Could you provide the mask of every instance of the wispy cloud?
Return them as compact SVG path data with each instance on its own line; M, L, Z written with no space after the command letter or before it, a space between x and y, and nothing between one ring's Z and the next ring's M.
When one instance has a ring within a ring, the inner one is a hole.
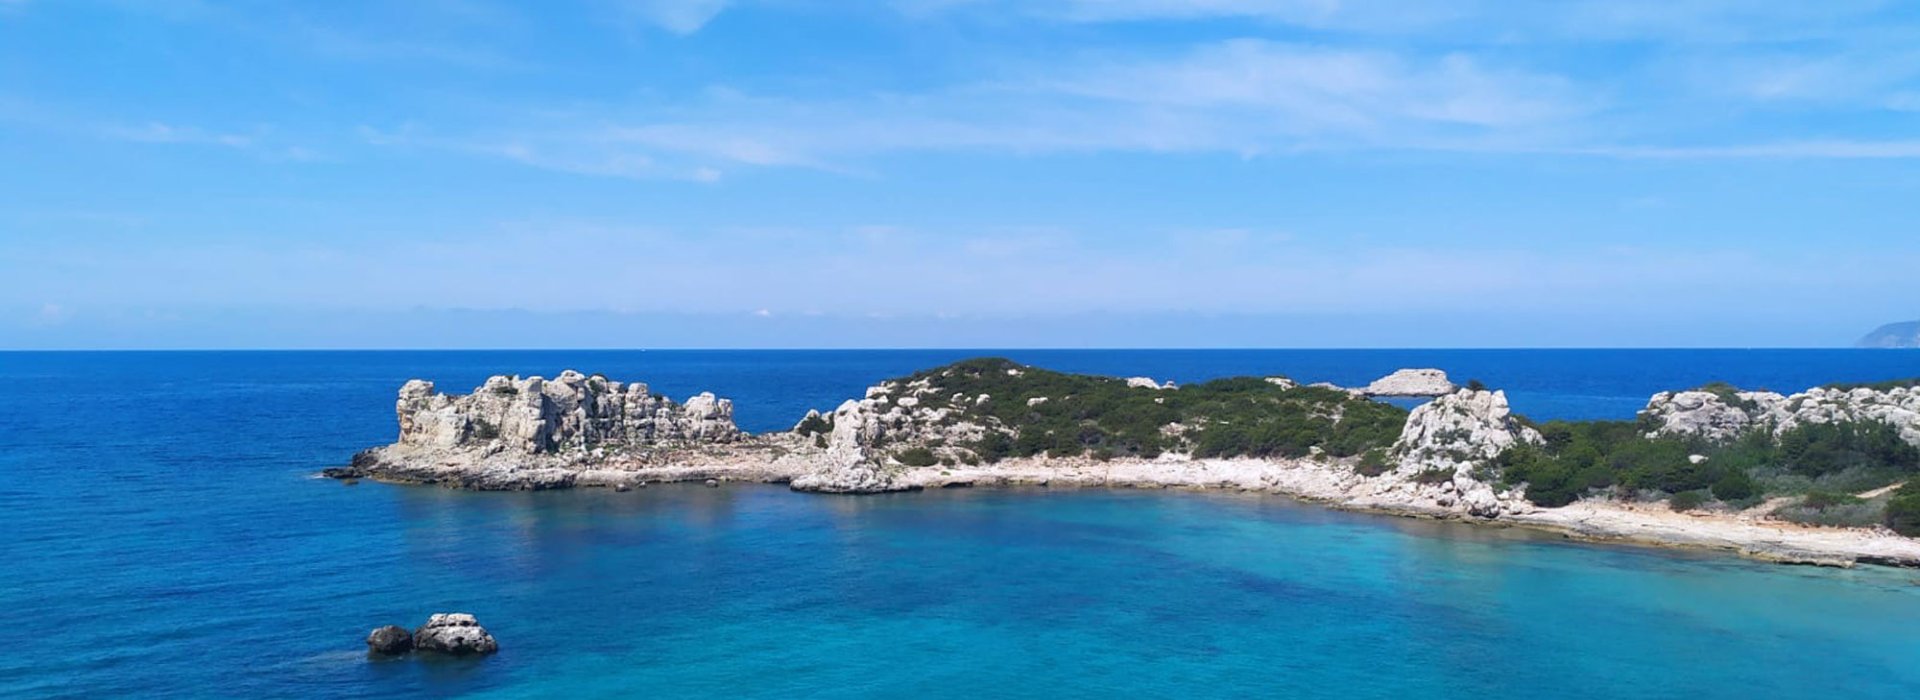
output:
M698 32L730 5L730 0L618 0L626 13L671 32L684 35Z
M518 126L468 133L420 126L405 140L379 132L374 143L440 146L495 155L554 170L632 176L675 176L730 167L795 167L857 171L862 158L901 152L986 151L1006 154L1108 151L1262 153L1337 147L1442 148L1463 141L1521 141L1591 110L1593 98L1577 95L1560 76L1485 67L1469 56L1451 54L1422 58L1387 53L1231 39L1168 56L1088 55L1063 65L1027 65L973 83L910 94L882 93L835 99L765 96L718 88L649 114L622 116L618 106L582 118L578 110L518 117Z
M276 139L271 128L262 126L246 132L223 131L158 122L147 122L136 125L105 125L94 128L94 134L103 139L133 143L213 146L247 152L266 159L290 161L308 161L323 160L322 155L311 147L286 143Z

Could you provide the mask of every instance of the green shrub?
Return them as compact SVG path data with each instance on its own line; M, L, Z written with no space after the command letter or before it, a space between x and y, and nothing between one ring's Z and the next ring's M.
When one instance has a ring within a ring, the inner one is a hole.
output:
M518 388L510 384L505 384L494 387L490 392L502 396L516 396L519 392Z
M832 427L830 421L818 414L811 414L803 420L794 428L794 432L802 435L815 434L823 434L831 432Z
M1436 485L1450 482L1454 479L1455 473L1452 469L1428 469L1416 473L1411 479L1416 483L1430 485Z
M1708 492L1701 490L1693 490L1677 493L1671 496L1668 503L1670 509L1677 512L1683 512L1697 509L1709 500Z
M1904 441L1895 427L1879 422L1839 422L1820 424L1803 424L1779 435L1775 459L1782 467L1811 478L1856 468L1912 473L1920 470L1920 449Z
M1695 390L1713 394L1728 405L1747 411L1758 409L1758 403L1740 396L1741 389L1727 382L1721 381L1714 381L1696 388Z
M499 437L499 430L498 426L490 422L482 420L475 420L470 427L472 437L481 440L491 440Z
M1878 391L1888 391L1898 388L1913 388L1920 387L1920 378L1905 378L1877 382L1859 383L1837 383L1827 384L1824 388L1846 391L1863 388Z
M1385 448L1375 448L1364 452L1355 467L1356 472L1366 477L1378 477L1391 470L1393 466L1390 462Z
M1723 474L1711 487L1713 496L1723 501L1742 501L1753 497L1758 494L1758 485L1744 470L1728 469Z
M896 460L909 467L926 467L933 466L939 463L937 456L930 450L924 447L914 447L902 451L895 456Z
M1813 491L1805 495L1798 505L1805 508L1817 510L1825 510L1839 506L1853 505L1861 503L1862 499L1849 494L1821 491Z
M1883 517L1883 524L1898 533L1910 537L1920 537L1920 480L1910 481L1894 492L1887 503Z
M1014 439L1006 433L998 431L988 431L981 438L970 445L969 449L983 461L989 463L995 463L1012 456L1014 451Z

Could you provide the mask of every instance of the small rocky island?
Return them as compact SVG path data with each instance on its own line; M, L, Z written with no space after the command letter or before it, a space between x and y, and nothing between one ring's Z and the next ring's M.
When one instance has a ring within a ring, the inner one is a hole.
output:
M972 486L1215 488L1272 492L1353 509L1548 528L1582 538L1712 547L1780 561L1842 565L1866 562L1920 567L1920 527L1920 486L1901 487L1920 465L1920 391L1913 382L1819 388L1791 396L1719 386L1655 395L1638 421L1537 424L1511 412L1504 393L1475 386L1459 389L1438 370L1402 370L1360 389L1301 384L1284 377L1241 377L1188 385L1062 373L984 357L880 383L829 412L811 411L788 431L751 435L735 427L731 401L703 393L680 403L652 393L648 386L568 371L553 379L495 376L466 396L439 393L431 382L412 380L399 390L399 441L362 452L327 476L501 491L601 486L623 490L657 481L786 483L795 491L854 494ZM1371 396L1435 396L1409 412Z
M397 657L416 651L456 656L473 656L493 654L498 651L499 645L491 633L479 623L475 616L465 613L437 613L430 616L427 622L411 632L397 625L382 626L370 632L366 640L369 655L378 658Z

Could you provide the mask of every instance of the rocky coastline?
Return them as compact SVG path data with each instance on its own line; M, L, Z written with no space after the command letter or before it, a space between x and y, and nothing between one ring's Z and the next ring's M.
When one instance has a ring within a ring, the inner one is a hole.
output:
M1502 391L1455 387L1435 370L1398 372L1367 389L1330 391L1271 376L1259 383L1268 392L1316 392L1317 409L1339 418L1365 396L1448 390L1410 411L1392 444L1360 454L1334 455L1317 448L1305 455L1206 457L1189 448L1152 454L1032 454L980 459L981 446L1012 429L987 408L1012 402L1026 410L1082 399L1077 395L1008 397L953 392L952 368L879 384L830 412L809 412L792 430L751 435L734 426L731 401L703 393L682 403L652 394L647 386L568 371L552 380L496 376L466 395L442 395L429 381L407 381L396 402L399 441L357 453L347 467L326 470L326 476L482 490L536 490L585 487L624 489L665 482L752 482L782 484L807 493L860 494L962 487L1217 489L1271 493L1352 510L1549 530L1575 539L1716 549L1770 561L1837 566L1863 563L1920 568L1920 541L1877 528L1816 527L1780 521L1760 512L1677 513L1655 505L1594 499L1556 508L1537 507L1525 498L1525 487L1504 485L1490 471L1504 451L1544 440L1534 426L1512 412ZM1756 425L1780 426L1845 417L1889 422L1920 443L1920 390L1818 389L1791 397L1695 392L1666 393L1653 397L1642 418L1659 433L1729 435ZM1187 389L1135 378L1109 380L1158 404ZM991 367L996 379L1018 382L1029 369L1008 363ZM1170 422L1159 430L1174 440L1194 427Z

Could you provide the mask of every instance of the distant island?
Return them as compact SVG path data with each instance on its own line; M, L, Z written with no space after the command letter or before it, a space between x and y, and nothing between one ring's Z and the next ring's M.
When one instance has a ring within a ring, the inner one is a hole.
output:
M1857 348L1920 348L1920 320L1887 324L1862 337L1856 344Z
M1534 422L1511 412L1505 394L1473 382L1458 388L1438 370L1402 370L1362 388L1302 384L1282 376L1226 378L1185 386L1152 380L1061 373L992 357L954 363L879 383L830 412L810 411L791 430L754 435L736 428L730 401L704 393L678 404L645 386L567 370L554 379L495 376L466 396L439 393L430 381L407 381L395 405L401 433L396 443L363 451L327 476L491 490L603 487L624 490L677 481L785 483L797 491L852 494L979 486L1231 489L1278 493L1350 509L1551 529L1577 538L1719 548L1767 560L1845 566L1860 562L1920 567L1920 471L1920 380L1820 387L1789 396L1716 384L1653 396L1635 421ZM1435 396L1410 412L1373 396Z

